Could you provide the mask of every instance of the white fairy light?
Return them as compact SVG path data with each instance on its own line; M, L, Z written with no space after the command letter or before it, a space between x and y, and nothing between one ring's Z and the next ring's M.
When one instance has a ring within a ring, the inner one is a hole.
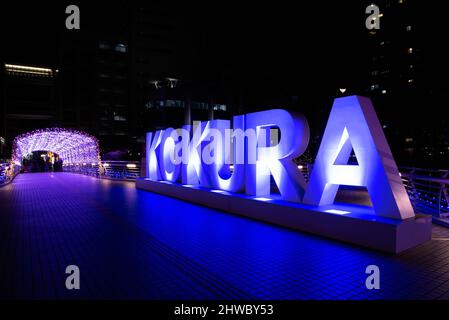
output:
M100 159L98 140L94 137L84 132L69 129L57 128L48 128L44 129L40 129L23 134L16 137L13 142L13 152L12 159L17 162L21 162L23 157L35 151L51 151L59 155L60 159L69 163L82 163L93 162L97 163Z

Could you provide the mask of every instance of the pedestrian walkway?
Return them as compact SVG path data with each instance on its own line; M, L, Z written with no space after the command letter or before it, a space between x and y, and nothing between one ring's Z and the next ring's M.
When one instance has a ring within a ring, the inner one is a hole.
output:
M133 182L102 180L91 177L69 173L34 173L18 175L13 183L0 188L0 298L77 299L81 298L122 299L438 299L449 299L449 229L434 225L432 241L397 256L389 255L327 239L267 224L136 189ZM365 286L365 267L373 264L379 266L381 273L381 290L367 290ZM79 267L81 274L81 290L67 290L65 286L65 267L73 264Z

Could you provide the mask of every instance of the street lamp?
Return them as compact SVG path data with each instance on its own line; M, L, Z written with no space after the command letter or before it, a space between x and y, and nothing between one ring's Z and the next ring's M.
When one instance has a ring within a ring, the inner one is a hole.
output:
M153 80L155 81L150 81L150 83L154 85L156 89L158 89L162 87L160 84L160 81L158 80Z
M172 88L176 87L177 83L178 83L179 79L173 78L169 78L167 77L166 79L168 82L169 87Z

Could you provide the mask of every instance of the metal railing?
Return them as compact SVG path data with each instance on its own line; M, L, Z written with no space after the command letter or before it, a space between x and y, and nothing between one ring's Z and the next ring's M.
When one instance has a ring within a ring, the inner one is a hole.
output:
M411 167L399 167L400 175L415 210L415 212L429 214L438 219L445 219L449 222L449 170L436 170ZM74 172L102 178L129 180L134 180L141 176L141 164L137 161L103 161L100 163L88 163L64 165L63 170L67 172ZM313 168L313 164L299 164L298 168L308 181L310 173ZM1 173L5 171L1 168L0 175L5 176Z
M448 188L449 184L449 170L425 169L413 167L400 167L399 169L402 182L403 182L415 211L414 212L432 215L434 218L441 219L447 219L449 224L449 192ZM313 168L313 164L298 165L307 182Z
M449 170L443 170L425 169L410 167L401 167L400 170L401 171L400 175L409 195L411 201L416 211L422 213L431 214L435 217L440 218L447 218L449 215L449 194L448 190L449 180Z
M7 184L12 181L19 172L21 167L19 165L15 165L10 163L0 163L0 186L6 185Z
M140 175L140 162L136 161L103 161L100 163L90 163L68 164L63 164L63 171L76 173L83 174L100 178L104 178L124 180L133 180L137 179Z

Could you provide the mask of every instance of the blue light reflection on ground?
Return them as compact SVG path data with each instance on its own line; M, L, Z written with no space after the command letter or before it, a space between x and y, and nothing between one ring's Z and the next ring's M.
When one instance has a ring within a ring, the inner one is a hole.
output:
M236 298L277 299L342 299L425 298L442 296L449 292L447 266L449 260L447 252L449 241L435 241L396 257L217 211L171 198L135 189L134 184L103 180L72 174L57 173L50 179L48 174L19 175L13 184L0 189L0 256L2 260L1 276L9 274L9 281L0 285L0 297L87 298L229 299ZM78 264L83 273L83 289L75 293L60 288L59 284L64 282L65 274L60 272L68 263ZM365 267L371 264L377 264L381 270L381 291L370 291L365 288ZM441 269L429 268L439 264Z
M134 211L140 213L127 219L152 234L213 272L217 277L221 277L247 292L252 298L285 299L310 298L314 299L365 298L377 298L388 297L388 293L372 292L365 289L365 268L370 264L378 264L384 272L395 265L394 257L321 238L239 217L168 197L138 190L138 196L143 201L138 201Z

